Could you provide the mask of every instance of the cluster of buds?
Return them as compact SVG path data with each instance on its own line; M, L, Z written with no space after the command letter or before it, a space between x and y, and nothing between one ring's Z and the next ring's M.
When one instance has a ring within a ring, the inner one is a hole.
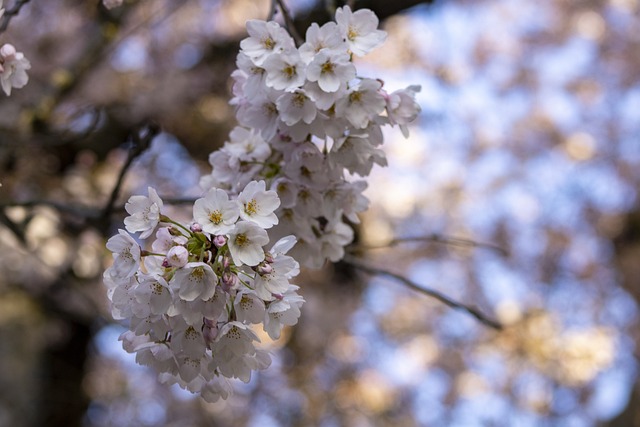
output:
M367 186L364 180L346 179L356 175L367 177L374 164L386 165L385 153L378 147L383 143L381 125L399 125L406 136L406 125L415 119L420 109L414 98L420 87L413 86L390 93L386 93L380 80L358 76L353 57L365 55L383 43L387 33L377 29L378 19L372 11L364 9L353 12L346 6L336 10L335 22L329 22L320 27L314 23L308 29L304 43L298 48L286 29L275 22L253 20L246 23L249 37L242 41L237 61L238 68L232 75L235 81L233 103L236 107L239 126L234 129L224 147L209 156L212 173L203 177L200 184L205 191L212 187L221 188L235 194L251 179L265 179L283 202L276 214L281 220L273 234L280 236L294 234L299 242L291 253L303 265L319 269L327 260L335 262L344 256L344 247L353 240L353 230L346 222L358 223L358 213L367 209L368 201L362 194Z
M275 192L266 190L264 181L251 181L235 200L230 200L228 194L220 189L212 189L193 205L194 222L189 225L179 223L162 214L163 203L153 188L149 188L149 196L132 196L125 207L129 215L125 220L126 229L109 239L106 246L113 254L114 261L104 274L114 318L128 321L129 330L121 336L125 350L136 354L136 362L156 368L164 382L177 384L211 402L227 396L230 390L228 379L235 378L248 382L253 370L264 369L270 365L269 353L254 346L260 340L252 328L259 326L273 339L279 338L283 326L297 323L303 299L296 292L299 288L288 281L299 273L299 264L286 254L296 242L293 236L284 237L265 250L269 238L266 230L279 222L273 211L281 204ZM140 239L147 239L155 232L155 239L145 251L129 233L141 232Z
M0 84L7 97L11 94L12 88L23 88L28 82L28 77L26 70L31 68L30 62L27 60L22 52L18 52L14 46L8 43L0 46ZM3 0L0 0L0 19L4 15Z

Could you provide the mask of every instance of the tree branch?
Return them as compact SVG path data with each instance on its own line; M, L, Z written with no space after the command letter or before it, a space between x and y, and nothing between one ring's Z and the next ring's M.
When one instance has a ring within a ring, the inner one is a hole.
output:
M119 195L124 178L133 161L148 148L151 142L160 131L160 128L155 124L149 124L143 136L140 136L140 132L138 131L133 132L132 137L133 146L130 148L127 159L121 170L115 185L112 191L109 199L102 212L101 218L104 222L110 217L114 210L115 203Z
M431 234L426 236L422 236L401 238L395 238L387 243L379 245L372 245L368 246L362 245L354 246L351 250L351 252L356 252L362 250L370 250L388 248L396 246L403 243L412 242L424 242L441 243L454 246L478 248L486 249L494 251L503 256L507 257L509 254L506 249L497 245L489 243L478 242L473 240L451 236L436 234Z
M19 14L21 8L31 0L16 0L12 8L6 9L2 18L2 22L0 25L0 33L3 33L7 29L11 19Z
M282 13L285 25L291 35L295 41L297 46L300 46L304 41L304 40L297 31L294 21L291 16L286 6L282 0L274 0L275 3L277 3Z
M497 330L502 330L503 326L496 321L491 319L474 307L458 302L435 290L421 286L405 277L401 275L382 269L371 266L350 255L346 255L342 261L370 275L388 277L402 283L412 289L433 298L454 309L466 312L483 324Z

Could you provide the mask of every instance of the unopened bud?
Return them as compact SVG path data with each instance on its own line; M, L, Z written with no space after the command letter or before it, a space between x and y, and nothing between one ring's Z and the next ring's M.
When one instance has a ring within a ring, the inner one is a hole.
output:
M208 319L205 319L205 323L202 330L203 335L205 342L208 346L215 341L216 338L218 334L218 330L217 325L213 322L207 322Z
M170 227L168 227L169 234L173 236L182 236L181 232L176 228L172 226Z
M229 292L232 289L237 285L239 280L237 276L234 274L228 272L224 272L226 273L223 273L221 283L222 281L222 287L225 292Z
M261 263L256 267L256 271L261 275L266 275L271 274L273 270L272 266L268 263Z
M194 223L190 225L190 230L195 233L198 233L203 231L202 226L198 223Z
M170 265L174 267L182 267L187 264L189 255L189 253L185 247L181 246L174 246L170 248L167 254L167 260Z
M223 235L218 235L214 237L213 242L216 247L219 248L223 246L227 243L227 238Z
M0 49L0 55L3 59L8 60L10 61L15 59L15 56L17 52L14 46L10 44L4 44Z

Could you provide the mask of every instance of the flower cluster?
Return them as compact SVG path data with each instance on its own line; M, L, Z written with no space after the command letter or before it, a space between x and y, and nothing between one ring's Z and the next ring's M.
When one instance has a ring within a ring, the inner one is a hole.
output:
M27 60L22 52L18 52L14 46L8 43L0 46L0 85L7 96L11 94L12 88L22 88L28 83L28 77L26 70L31 68L30 62ZM4 13L2 0L0 0L0 19Z
M353 12L346 6L336 10L335 21L319 26L314 23L308 29L304 43L297 47L288 32L277 23L254 20L247 22L248 37L241 42L241 50L237 58L238 69L232 74L235 82L233 103L237 108L237 118L240 125L231 132L230 139L222 149L211 154L212 173L202 178L201 185L205 191L211 188L222 188L234 195L252 179L265 179L278 194L282 203L276 214L281 221L274 231L275 236L295 235L299 241L291 254L303 265L318 268L327 260L336 262L344 256L344 247L353 240L353 231L346 221L358 222L357 214L367 209L368 201L362 194L366 187L364 180L348 180L347 176L367 177L374 164L386 165L386 157L379 147L382 143L381 124L399 125L406 136L406 125L415 119L420 109L414 98L419 87L413 86L391 93L386 93L380 80L358 76L353 57L367 54L384 42L387 33L377 29L379 21L372 11L364 9Z
M104 273L114 319L128 320L129 330L121 336L125 350L136 354L137 363L154 367L164 382L176 383L210 401L226 398L230 391L229 378L237 378L248 383L252 370L264 369L270 365L270 354L254 346L259 340L253 328L259 324L273 340L279 337L284 326L297 323L303 299L296 292L299 288L288 281L299 273L299 264L286 254L296 242L293 236L283 237L265 252L269 238L266 230L279 222L273 211L281 204L275 191L266 190L265 181L250 181L235 199L231 200L225 190L213 188L194 203L193 210L194 222L189 225L179 223L162 214L163 203L153 188L149 188L149 196L132 196L125 207L129 215L125 220L126 229L109 239L106 246L113 254L113 264ZM144 250L129 233L139 232L142 240L155 232L155 239L150 245L150 250Z
M107 246L113 253L114 264L103 274L115 319L128 319L130 330L122 335L125 350L136 353L138 363L156 367L164 381L175 382L210 401L229 395L229 377L248 381L253 370L266 368L270 362L268 354L254 346L258 324L273 340L279 337L283 326L297 323L303 301L289 281L299 273L299 263L318 268L327 260L338 261L344 256L344 247L353 240L353 231L348 222L358 223L358 213L367 209L368 201L363 195L367 182L354 176L367 177L374 164L387 164L382 149L382 125L399 126L407 136L406 125L415 119L420 109L414 98L420 87L413 86L387 94L380 80L358 76L353 57L365 55L384 42L387 34L378 29L378 18L368 9L352 12L348 6L336 10L335 22L309 27L304 44L297 47L288 32L276 23L254 20L247 23L249 37L242 41L234 78L234 99L239 123L223 147L208 157L213 170L199 181L205 195L193 204L193 223L186 225L172 220L162 213L163 202L151 187L147 196L133 196L126 205L125 229L108 241ZM139 233L142 240L152 235L160 222L168 225L158 229L149 250L143 250L129 233ZM267 252L264 248L271 241L277 241Z

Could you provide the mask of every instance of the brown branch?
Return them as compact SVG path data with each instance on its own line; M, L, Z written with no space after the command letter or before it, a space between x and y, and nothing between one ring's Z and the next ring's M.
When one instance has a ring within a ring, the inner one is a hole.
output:
M396 246L403 243L412 242L425 242L440 243L454 246L487 249L494 251L505 257L509 255L508 251L504 248L494 244L479 242L469 239L437 234L430 234L432 235L423 236L400 238L395 238L387 243L379 245L361 245L355 246L350 250L353 252L364 250L371 250L388 248Z
M132 141L133 145L130 149L125 163L122 167L118 178L109 198L109 199L102 212L101 219L106 222L114 211L115 203L119 195L121 187L123 183L125 175L135 159L147 149L156 135L160 132L160 128L155 124L152 123L146 126L146 132L141 136L139 130L132 133Z
M454 300L440 292L426 287L421 286L414 282L403 276L386 270L371 266L353 257L347 254L342 261L370 275L388 277L397 281L416 291L433 298L454 309L466 312L483 324L497 330L502 330L503 326L496 321L489 318L476 308Z
M301 37L296 28L295 23L290 14L283 0L274 0L278 5L281 11L284 20L285 26L295 41L297 46L300 46L305 40Z
M31 0L17 0L11 8L6 9L2 18L2 22L0 25L0 33L3 33L7 29L11 19L19 14L20 10L24 5Z

